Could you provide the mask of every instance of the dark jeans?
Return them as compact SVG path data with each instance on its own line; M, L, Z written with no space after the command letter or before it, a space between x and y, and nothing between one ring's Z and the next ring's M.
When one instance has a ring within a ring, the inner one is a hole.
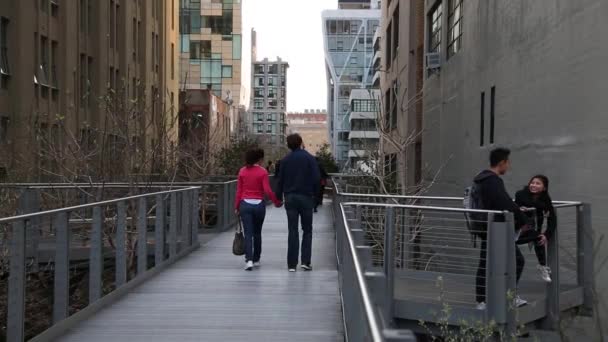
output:
M299 221L301 218L301 223L303 232L301 248L301 264L311 264L312 235L313 209L315 200L312 195L285 194L285 206L287 215L289 232L288 237L288 246L287 263L289 268L293 268L297 266L299 253Z
M487 240L486 236L481 238L480 254L479 261L476 278L476 302L486 302L486 268L487 246ZM525 266L525 258L517 245L521 240L521 235L520 238L517 242L515 247L516 253L516 283L520 283L519 282Z
M322 205L324 193L324 190L325 186L323 185L321 185L317 194L317 196L315 200L315 208L321 205Z
M517 242L518 246L519 245L530 243L534 243L534 248L537 259L540 265L545 266L547 265L546 256L546 250L545 246L539 246L537 242L541 233L535 229L531 229L521 234Z
M262 238L261 234L266 212L266 207L263 201L259 204L255 205L242 201L240 205L240 214L243 224L245 240L245 257L246 261L258 262L260 259L262 248Z

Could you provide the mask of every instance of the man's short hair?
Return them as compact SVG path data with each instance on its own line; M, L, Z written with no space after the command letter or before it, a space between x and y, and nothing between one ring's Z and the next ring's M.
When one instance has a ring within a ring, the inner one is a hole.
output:
M286 139L288 148L293 151L301 148L303 142L302 138L299 134L295 133L297 134L292 134L287 137Z
M245 161L248 166L252 166L263 159L265 154L263 149L259 148L255 148L248 150L245 154Z
M492 150L490 154L490 163L491 167L495 167L503 161L505 161L509 160L509 157L511 152L509 149L505 148L497 148L493 150Z

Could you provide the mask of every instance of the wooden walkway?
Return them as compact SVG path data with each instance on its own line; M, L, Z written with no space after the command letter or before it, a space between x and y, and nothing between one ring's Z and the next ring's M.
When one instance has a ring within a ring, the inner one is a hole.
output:
M243 258L231 255L233 232L224 233L205 244L201 248L83 323L58 341L110 341L114 342L165 341L343 341L343 327L335 253L335 237L331 216L331 207L326 204L314 218L313 249L313 271L289 273L286 266L287 233L285 209L269 208L263 230L262 267L251 272L243 271Z

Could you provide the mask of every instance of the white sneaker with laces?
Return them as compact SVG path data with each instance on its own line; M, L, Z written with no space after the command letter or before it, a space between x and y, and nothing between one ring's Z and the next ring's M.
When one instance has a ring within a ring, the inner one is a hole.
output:
M551 283L552 281L550 274L551 274L551 270L550 268L546 266L538 265L537 267L540 275L543 281L548 282L546 283Z
M254 265L252 261L247 261L244 269L247 271L251 271L252 270Z
M258 262L254 262L253 265L253 266L257 268L261 266L261 262L259 260Z
M516 307L521 307L528 304L527 300L522 299L519 295L515 297L515 303Z
M485 302L479 302L478 304L477 302L476 309L478 310L482 310L482 311L487 309L487 306Z

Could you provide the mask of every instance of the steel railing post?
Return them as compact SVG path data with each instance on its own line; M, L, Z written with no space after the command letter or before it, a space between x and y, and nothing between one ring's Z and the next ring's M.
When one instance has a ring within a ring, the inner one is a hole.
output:
M594 259L593 233L592 226L591 206L586 202L577 208L577 275L578 285L583 287L583 307L590 312L593 310L594 297L593 293Z
M143 197L138 200L137 231L137 274L139 275L144 273L147 269L147 207L146 198Z
M68 220L68 213L62 212L57 214L53 223L56 234L55 267L54 272L54 285L53 308L53 323L56 323L68 317L69 313L69 282L70 260L70 234Z
M7 336L7 341L24 341L25 300L26 276L26 268L25 264L26 258L26 225L24 221L20 220L12 223L12 235L10 245L10 272L8 282L8 299Z
M126 226L127 224L126 219L127 213L125 200L117 203L117 212L116 235L116 262L115 260L116 268L116 286L119 287L123 285L127 282L127 265L126 242Z
M178 212L178 204L177 193L173 192L170 197L170 216L169 239L169 255L171 259L177 255L177 238Z
M385 215L384 253L384 259L385 289L385 321L390 324L392 322L394 313L393 309L394 301L394 270L395 252L394 248L395 234L395 213L393 207L387 207Z
M90 255L89 278L89 303L93 303L102 297L102 282L103 260L102 252L103 248L102 231L103 227L102 218L102 208L96 205L93 209L93 221L90 242Z
M559 230L556 229L548 242L547 249L547 266L549 266L552 271L551 277L552 281L547 287L546 302L547 316L542 325L547 329L556 330L559 328L561 311L560 306L560 271L559 248Z
M164 258L165 236L164 237L165 227L165 218L166 212L165 208L163 195L159 194L156 196L155 227L155 266L159 265L163 262Z

